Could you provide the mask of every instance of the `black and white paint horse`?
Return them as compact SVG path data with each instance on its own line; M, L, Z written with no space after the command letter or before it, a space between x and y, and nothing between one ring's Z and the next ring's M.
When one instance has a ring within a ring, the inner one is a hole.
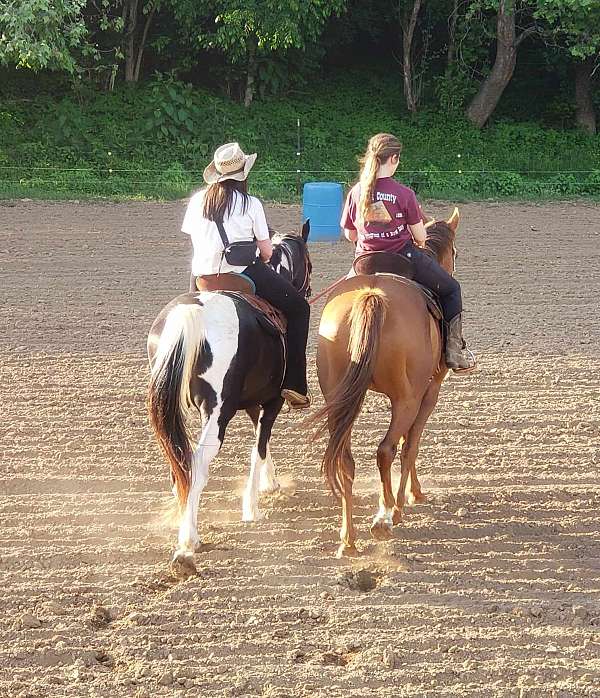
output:
M199 544L197 517L200 496L208 480L209 466L220 450L228 424L238 410L245 409L254 423L256 440L251 456L250 473L243 497L242 520L250 522L261 518L258 503L259 493L278 490L269 444L273 425L282 407L281 388L285 367L285 353L281 338L263 328L246 302L233 294L205 291L179 295L164 308L153 323L148 339L148 353L151 369L148 399L150 420L159 443L170 465L174 493L178 500L181 515L177 546L172 563L183 572L194 573L193 553ZM310 224L306 222L300 235L274 235L272 265L276 271L286 276L306 298L310 293L311 264L307 246ZM194 411L199 411L202 419L202 431L197 445L193 445L190 423Z

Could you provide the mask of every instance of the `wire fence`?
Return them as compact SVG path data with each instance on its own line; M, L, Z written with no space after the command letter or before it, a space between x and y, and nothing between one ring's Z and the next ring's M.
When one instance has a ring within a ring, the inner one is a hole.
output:
M202 170L186 169L178 164L161 167L140 167L104 166L95 164L85 167L75 167L44 165L0 165L0 198L47 198L120 197L176 198L185 196L202 185ZM563 198L571 196L600 197L600 169L559 169L553 170L531 169L518 170L485 168L464 168L440 169L433 166L420 169L406 169L398 173L399 179L416 190L420 196L434 198ZM358 170L342 169L273 169L256 167L252 173L252 186L256 194L269 199L284 201L297 201L301 197L303 185L311 181L337 181L348 187L358 180Z

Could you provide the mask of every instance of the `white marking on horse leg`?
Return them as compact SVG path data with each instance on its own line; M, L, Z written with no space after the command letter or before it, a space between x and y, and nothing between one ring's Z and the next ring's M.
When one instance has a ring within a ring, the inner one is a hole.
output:
M266 456L264 461L262 463L260 471L260 478L259 491L262 493L269 493L274 492L280 489L280 485L276 478L275 469L269 445L267 444Z
M213 412L206 426L203 430L197 447L194 451L192 459L190 478L190 488L185 509L180 524L178 540L178 552L193 552L200 541L197 530L197 517L200 497L208 479L210 462L218 455L221 444L218 438L218 418L220 411L217 407Z
M384 504L380 504L379 509L373 520L372 526L380 525L391 528L393 525L393 508L386 508Z
M260 458L257 447L255 445L252 450L250 472L244 494L243 498L242 515L242 521L247 522L251 522L259 520L261 516L258 505L258 494L260 475L264 461Z

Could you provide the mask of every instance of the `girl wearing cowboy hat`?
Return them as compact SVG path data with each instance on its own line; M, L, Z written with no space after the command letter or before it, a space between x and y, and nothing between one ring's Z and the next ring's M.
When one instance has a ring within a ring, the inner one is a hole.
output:
M242 273L254 282L256 293L283 312L288 322L287 336L288 354L282 396L292 408L309 407L306 373L306 348L309 324L310 308L304 297L285 279L267 265L273 251L263 206L259 199L247 193L247 177L256 160L257 154L246 155L237 143L228 143L216 149L212 162L205 168L203 178L208 185L190 198L181 231L190 235L193 247L192 277L229 272ZM217 224L222 224L229 243L256 240L260 255L250 266L232 266L223 256L224 246Z

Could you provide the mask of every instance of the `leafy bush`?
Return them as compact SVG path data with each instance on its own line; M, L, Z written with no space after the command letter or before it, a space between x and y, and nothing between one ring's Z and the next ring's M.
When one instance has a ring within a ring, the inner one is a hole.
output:
M247 151L259 154L250 185L259 196L285 201L298 200L305 181L334 180L348 185L356 182L358 170L357 156L364 151L368 137L383 129L397 134L404 145L398 178L416 189L419 196L452 199L485 198L540 198L574 196L600 196L600 137L589 137L578 132L546 129L531 123L498 122L481 131L471 128L461 116L426 110L412 118L403 116L393 76L373 76L369 73L345 73L332 84L331 79L316 80L300 95L283 99L266 98L247 109L231 101L164 76L136 89L124 88L113 93L92 93L56 98L45 92L34 99L16 97L5 99L0 114L0 196L123 196L178 197L197 186L210 155L219 144L237 139ZM300 156L297 155L298 118L300 122Z

